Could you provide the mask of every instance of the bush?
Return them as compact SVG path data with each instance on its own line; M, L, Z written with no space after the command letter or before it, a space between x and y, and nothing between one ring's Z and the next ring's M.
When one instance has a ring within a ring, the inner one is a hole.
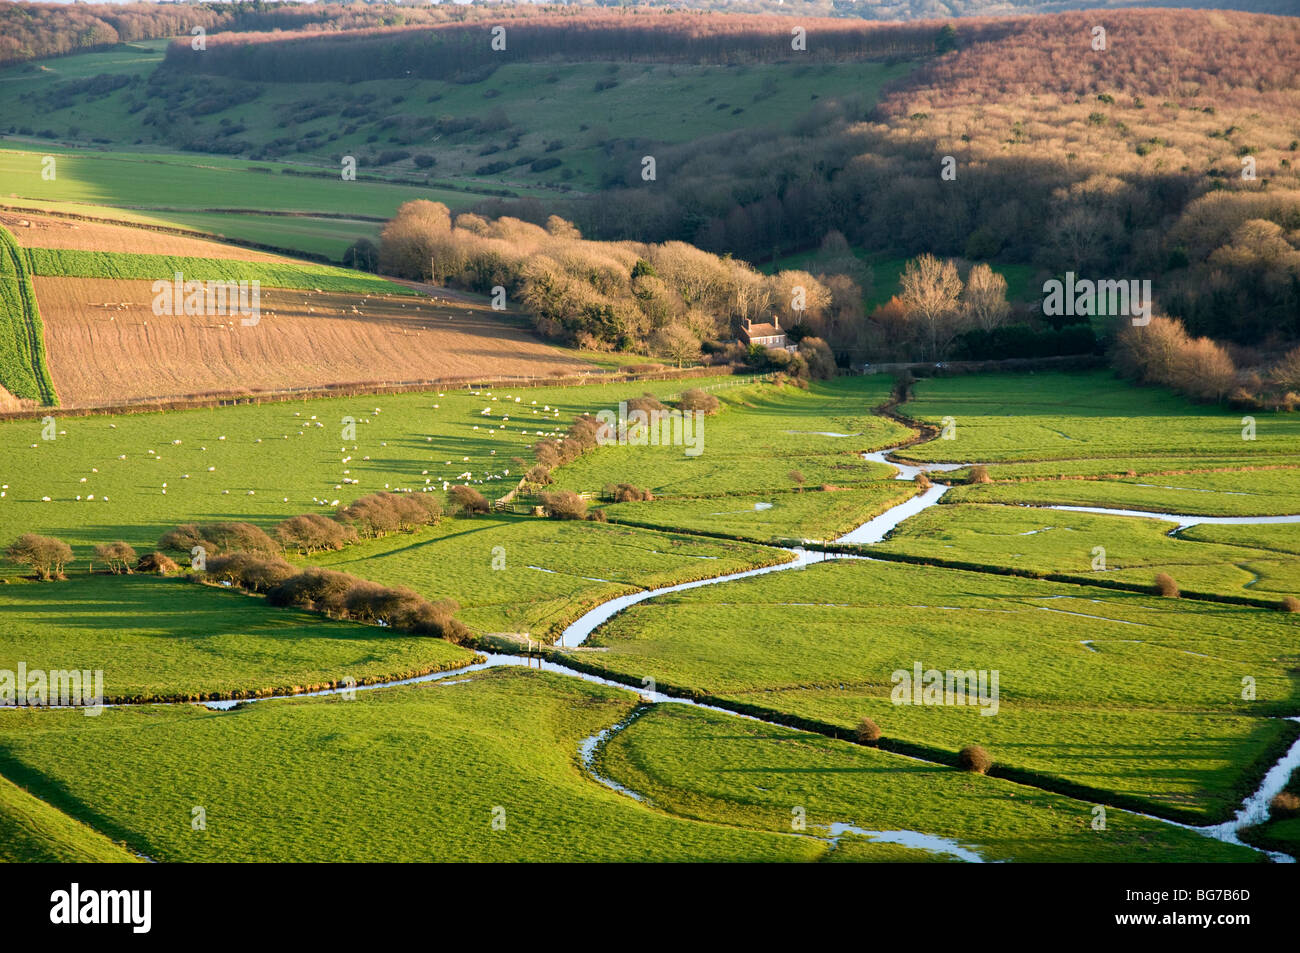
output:
M914 480L915 485L921 489L926 490L932 487L932 482L926 473L922 472L917 474Z
M678 402L679 409L683 411L698 411L708 415L715 414L720 408L720 401L716 396L704 390L697 388L692 388L683 393Z
M993 764L991 757L984 748L978 745L973 745L963 748L958 755L958 767L963 770L985 775Z
M6 555L12 562L29 567L40 580L63 579L65 565L71 561L73 553L70 546L59 539L28 533L22 535L6 549Z
M606 494L616 502L653 501L654 497L650 490L640 488L631 484L623 483L616 486L606 487Z
M113 543L99 544L94 547L94 555L96 559L107 564L109 571L114 574L131 573L133 564L137 562L138 557L134 549L127 543L119 541Z
M484 514L490 512L490 505L482 493L467 485L452 486L449 492L454 503L458 506L460 511L463 515Z
M1283 611L1288 612L1300 612L1300 598L1293 596L1287 596L1283 598L1281 606Z
M250 553L277 554L281 551L280 546L260 528L244 522L225 522L203 525L183 524L164 534L159 540L158 549L166 551L177 551L190 554L195 546L202 546L208 556L237 551Z
M148 572L166 575L178 571L179 567L175 561L162 552L153 552L141 558L135 568L135 572Z
M629 415L634 411L640 410L646 413L648 418L651 413L664 411L666 407L657 397L647 392L644 396L631 398L627 402L627 410Z
M1154 585L1154 590L1157 595L1168 598L1179 598L1180 592L1175 580L1168 574L1163 572L1156 575Z
M863 717L858 724L855 734L856 739L861 743L867 744L877 742L882 736L882 732L879 726L870 717Z
M568 520L584 520L587 516L587 503L578 493L567 490L561 490L553 493L543 493L540 497L550 516L557 519Z
M802 488L806 481L805 475L800 470L790 470L787 476L790 480L798 486Z
M608 523L608 518L606 512L602 509L598 508L593 510L588 514L587 519L589 521L604 523Z
M982 464L971 467L968 475L967 484L985 484L993 482L986 467Z
M548 485L551 481L551 472L549 468L541 464L536 464L527 471L525 475L525 480L531 484L540 485Z
M402 531L410 532L421 526L436 524L442 517L442 508L436 498L427 494L400 494L385 491L362 497L337 511L336 517L339 522L355 530L356 535L368 538L381 537L391 532Z
M311 513L289 518L277 525L274 532L284 548L304 555L323 550L338 550L357 535L353 529L319 513Z
M1300 816L1300 797L1289 791L1281 791L1269 801L1270 818L1274 820L1281 820Z

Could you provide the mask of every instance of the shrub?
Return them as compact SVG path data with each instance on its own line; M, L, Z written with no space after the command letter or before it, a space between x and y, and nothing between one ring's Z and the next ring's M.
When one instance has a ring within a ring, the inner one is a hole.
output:
M587 518L587 503L578 493L567 490L561 490L551 493L543 493L540 497L550 516L557 519L570 520L581 520Z
M490 509L489 503L482 493L467 485L452 486L449 492L453 501L459 508L460 512L464 515L470 515L484 513L488 513Z
M634 411L639 410L645 412L648 417L651 413L666 410L665 405L656 397L653 394L647 393L642 396L632 398L627 401L627 408L629 415Z
M178 571L179 567L176 562L164 553L160 552L153 552L141 558L135 568L135 572L150 572L165 575Z
M654 497L650 490L640 488L631 484L623 483L606 489L615 502L648 501L653 501Z
M993 761L985 749L978 745L973 745L963 748L958 755L958 767L963 770L985 775L992 766Z
M313 567L285 580L267 592L267 602L276 606L295 606L314 609L332 614L343 609L345 596L352 583L352 577L340 572Z
M246 567L239 581L244 588L254 592L264 593L298 573L297 569L279 557L253 558Z
M64 579L64 567L71 561L73 553L70 546L59 539L27 533L22 535L6 549L6 556L15 563L29 567L39 580Z
M158 550L191 553L195 546L202 546L209 555L238 551L249 553L278 554L281 550L279 545L261 529L246 522L225 522L202 525L183 524L164 534L159 541Z
M1281 791L1269 801L1270 819L1279 820L1300 816L1300 797L1289 791Z
M280 523L275 529L276 536L285 548L303 554L326 550L340 550L356 533L352 528L318 513L311 513L290 518Z
M1169 598L1179 598L1180 592L1175 580L1168 574L1163 572L1156 575L1154 585L1155 594Z
M548 485L551 481L551 472L549 468L539 463L530 468L525 475L525 480L531 484L540 485Z
M1300 612L1300 598L1293 596L1287 596L1283 598L1281 605L1282 611L1289 612Z
M602 508L598 508L591 511L586 518L589 521L604 523L608 523L608 518L606 513Z
M802 472L798 470L791 470L788 474L788 478L799 487L802 487L806 481L806 478Z
M877 742L882 736L882 731L875 721L868 717L863 717L858 724L855 734L856 739L861 743L867 744Z
M915 485L923 490L926 490L932 487L932 482L926 473L922 472L917 474L914 480Z
M986 467L982 464L971 467L968 475L967 484L985 484L993 482Z
M138 557L134 549L127 543L119 541L113 543L99 544L94 547L95 558L107 564L109 571L114 574L131 573L133 564L137 562Z
M692 388L683 393L678 402L679 409L683 411L698 411L708 415L715 414L720 408L720 401L716 396L704 390L697 388Z

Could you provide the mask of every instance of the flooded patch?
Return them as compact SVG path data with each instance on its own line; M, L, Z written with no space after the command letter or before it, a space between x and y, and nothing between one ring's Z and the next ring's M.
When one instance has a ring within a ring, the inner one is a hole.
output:
M984 859L975 851L963 846L954 840L910 830L899 830L885 831L869 830L842 823L834 823L822 828L828 831L832 842L836 847L840 838L847 834L864 837L874 842L894 844L931 853L952 856L969 863L985 863Z

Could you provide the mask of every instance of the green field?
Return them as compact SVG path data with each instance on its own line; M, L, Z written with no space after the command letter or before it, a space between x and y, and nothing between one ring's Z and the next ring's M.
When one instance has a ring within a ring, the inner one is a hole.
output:
M116 576L80 574L58 584L23 583L0 586L0 609L7 621L0 635L0 670L15 671L19 662L45 670L103 670L103 700L180 699L293 691L352 678L360 685L377 679L413 676L466 665L474 654L438 639L397 635L377 627L327 619L299 610L273 609L262 599L173 578L146 575Z
M861 460L860 453L897 443L908 434L902 427L871 412L888 398L890 382L876 377L849 377L810 385L807 391L791 386L767 386L720 390L716 394L725 406L717 415L703 418L701 453L688 457L681 446L607 446L554 473L555 485L568 489L599 492L608 484L631 483L651 491L658 497L715 497L795 489L799 485L789 474L798 470L807 486L860 486L893 476L893 469ZM602 409L617 412L616 403L602 405Z
M256 281L269 288L303 289L363 295L372 294L419 295L414 289L366 273L330 266L301 263L255 262L225 259L151 254L135 254L66 249L31 248L25 251L33 273L37 276L150 280L171 280L178 271L188 281Z
M1300 514L1300 468L1143 476L1101 480L1044 480L1029 482L982 484L956 487L945 502L998 503L1018 503L1038 505L1072 505L1141 510L1176 515L1240 517ZM990 476L996 480L1002 475L999 468L989 468Z
M916 489L911 482L884 480L861 487L824 492L817 491L772 493L765 496L744 495L682 500L675 499L611 504L603 507L611 519L632 524L684 529L695 532L718 533L766 542L780 542L792 540L830 540L836 538L913 495Z
M95 718L64 712L11 712L0 724L0 773L67 817L156 860L384 859L933 861L953 856L821 829L831 823L944 836L990 860L1259 860L1259 856L1120 809L1136 809L1198 824L1228 818L1295 733L1278 715L1297 715L1299 614L895 562L838 561L675 593L635 604L561 656L632 682L707 695L724 705L818 726L819 736L665 704L648 709L597 750L597 772L648 798L642 803L607 789L583 771L578 743L632 713L634 697L558 675L499 669L435 683L331 697L261 702L222 714L188 706L112 708ZM703 453L691 459L678 447L602 446L554 472L556 485L586 491L625 481L654 491L655 502L604 504L615 523L563 522L500 512L366 541L306 561L461 604L456 615L477 631L551 640L582 612L614 597L786 560L778 549L706 534L770 541L835 536L916 490L859 454L904 440L907 430L871 412L889 397L889 380L847 377L806 389L721 377L703 380L322 399L177 412L58 419L56 440L41 440L39 421L0 422L0 542L32 529L69 540L77 554L69 581L42 585L10 575L0 594L9 629L0 639L0 665L104 669L106 693L146 697L292 689L456 666L471 654L445 643L268 607L261 599L172 579L86 575L90 544L123 538L143 550L176 523L244 519L262 526L386 488L440 493L464 473L491 498L513 488L536 440L561 434L576 414L607 409L647 390L669 400L688 386L714 387L724 407L705 421ZM1204 526L1170 537L1161 521L972 503L981 492L1067 486L1141 492L1132 476L1123 482L1053 480L960 487L876 547L884 553L1147 584L1167 570L1187 590L1277 599L1300 586L1294 526ZM1064 460L1035 458L1024 466L1079 465L1110 473L1138 447L1151 459L1172 459L1208 441L1215 460L1253 462L1257 447L1213 440L1225 417L1151 390L1110 382L1122 395L1094 396L1103 375L1042 374L924 381L905 411L957 417L959 439L995 456L1025 425L1088 437L1086 450ZM923 667L999 674L998 714L982 717L978 706L893 705L892 672ZM1179 475L1176 501L1259 496L1293 469ZM945 763L970 743L985 745L997 764L988 778L844 742L865 715L882 726L885 746ZM1136 406L1138 435L1114 427L1127 405ZM1110 804L1108 830L1091 828L1094 801ZM792 808L805 808L809 831L790 830ZM208 830L190 830L192 807L207 810ZM1106 547L1106 572L1092 569L1093 547ZM321 809L320 779L330 778L330 810ZM1267 418L1286 443L1290 418ZM350 415L357 437L344 442L338 429ZM936 453L937 441L908 449L909 457ZM506 830L492 830L493 808L505 809Z
M513 388L477 393L466 390L304 400L208 409L58 419L55 439L43 440L41 420L0 421L0 530L0 542L28 531L58 536L77 548L122 539L139 548L153 545L162 533L181 522L243 520L265 527L306 511L329 511L358 497L388 488L440 488L443 481L458 483L463 472L490 497L512 490L524 468L515 457L531 465L530 446L547 434L563 434L576 414L616 405L619 400L649 390L666 396L683 390L682 381L580 387ZM354 419L355 439L343 441L344 417ZM731 385L733 380L722 377L690 383Z
M770 548L591 522L565 522L496 515L447 521L412 536L399 535L353 545L340 552L313 556L310 561L390 586L407 586L432 599L454 598L463 608L456 616L481 632L526 632L534 639L550 641L584 611L615 597L643 590L787 561L788 555Z
M123 863L137 860L133 855L92 828L71 818L4 778L0 776L0 862L53 863Z
M777 831L790 828L793 808L804 808L808 830L835 823L849 823L863 829L924 831L974 846L985 860L1153 862L1259 859L1235 848L1124 811L1108 811L1106 831L1092 829L1092 807L1069 798L833 740L676 705L661 705L631 724L603 749L599 767L608 778L645 795L658 807L685 816ZM870 859L854 856L856 848L881 849L884 845L847 835L827 859ZM891 859L916 861L927 857L905 856Z
M877 550L1043 573L1061 573L1151 586L1157 572L1169 573L1185 590L1267 599L1300 593L1300 560L1294 552L1300 533L1294 525L1254 526L1196 526L1170 537L1177 524L1151 519L1000 506L966 504L934 507L904 522Z
M619 780L646 785L649 805L611 791L584 773L577 754L581 740L623 719L633 708L632 695L555 675L500 668L462 681L360 692L353 702L334 697L257 703L225 714L187 706L106 711L88 730L73 713L16 713L0 723L0 770L50 798L51 802L159 861L556 860L821 860L835 855L815 825L853 820L874 827L932 826L994 859L1151 860L1253 860L1254 855L1170 826L1114 811L1107 833L1090 831L1090 805L987 778L976 778L845 744L702 712L653 711L604 745L598 765ZM898 850L865 843L850 848L853 859L900 859ZM806 833L793 832L789 820L796 805L809 813ZM320 779L328 777L329 809L321 810ZM205 829L193 829L194 808L205 811ZM755 765L738 781L737 765Z
M12 395L49 404L57 404L57 397L46 362L42 323L26 259L9 231L0 225L0 385Z
M1293 461L1300 450L1300 414L1255 412L1255 440L1243 440L1243 414L1194 404L1162 388L1133 386L1107 371L967 375L919 381L914 398L899 409L909 416L939 426L950 416L955 424L954 438L937 440L908 449L906 456L916 460L993 463L1041 461L1037 473L1121 473L1141 463L1144 457L1162 458L1164 469L1172 457L1188 461L1187 469L1211 469L1213 464L1196 465L1198 458L1229 459L1237 467L1264 466ZM1077 464L1070 470L1059 469L1070 462ZM995 479L999 469L990 468Z
M983 743L998 763L1133 799L1163 813L1206 820L1226 815L1247 791L1287 733L1284 724L1264 716L1296 713L1295 648L1300 615L1108 593L1104 590L889 563L837 562L681 592L634 606L597 631L588 644L606 650L586 660L614 671L768 710L819 720L851 731L863 715L875 719L887 737L951 755L966 744ZM996 715L982 716L978 707L891 704L892 672L911 669L917 660L925 669L999 671L1001 695ZM1241 699L1242 677L1256 679L1257 699Z

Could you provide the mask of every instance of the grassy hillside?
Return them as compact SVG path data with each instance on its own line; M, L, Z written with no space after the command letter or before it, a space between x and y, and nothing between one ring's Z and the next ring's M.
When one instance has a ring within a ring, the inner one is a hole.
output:
M131 853L84 824L71 818L0 775L0 863L113 863L134 862L138 860Z

